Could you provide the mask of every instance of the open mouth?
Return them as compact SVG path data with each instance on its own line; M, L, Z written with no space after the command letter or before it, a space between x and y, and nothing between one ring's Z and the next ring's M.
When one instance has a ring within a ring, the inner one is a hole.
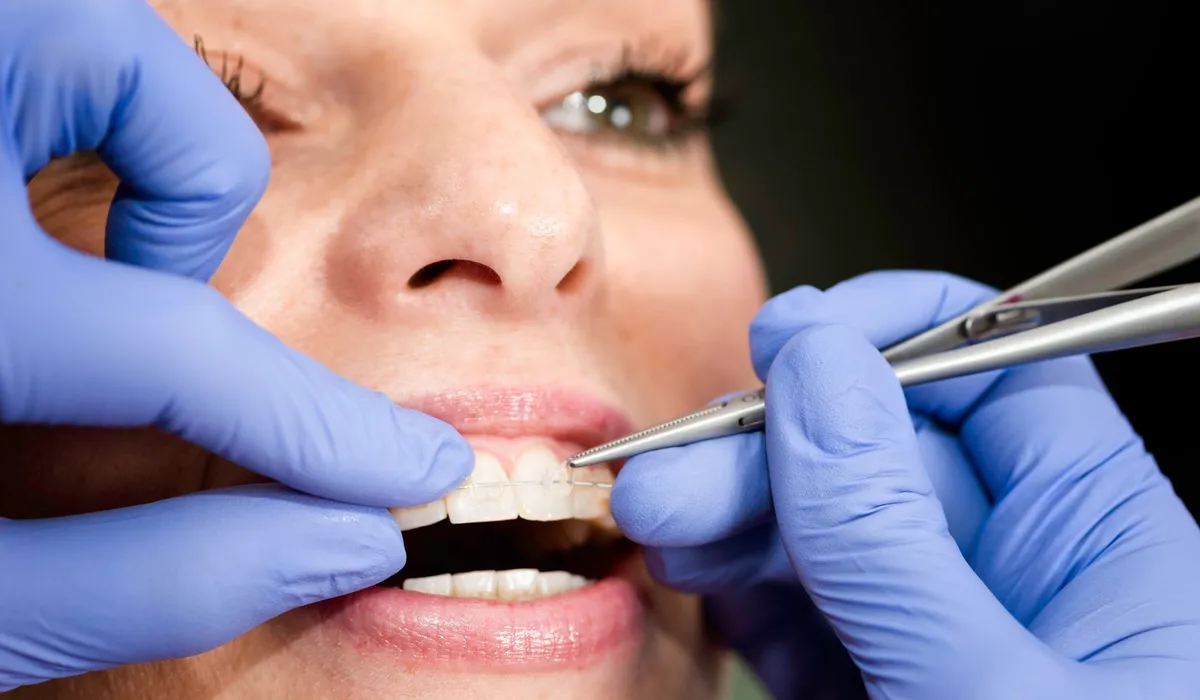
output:
M658 594L641 563L637 546L621 536L610 514L609 499L618 464L571 470L562 461L586 447L629 433L633 426L620 412L585 395L565 390L461 390L404 403L447 422L468 438L476 454L473 472L464 484L439 501L391 511L405 537L406 565L398 574L376 586L313 606L324 631L358 651L404 665L416 662L427 668L534 672L591 664L621 656L635 657L654 625Z
M575 470L565 467L561 460L578 450L573 446L538 439L510 440L471 438L476 450L476 467L467 482L440 502L392 511L405 534L408 563L402 572L379 585L430 595L491 600L508 603L529 602L568 593L615 574L637 547L620 535L609 515L608 502L614 472L606 465Z
M445 522L407 534L406 545L411 563L402 573L384 582L382 586L401 586L406 590L434 595L489 599L507 602L526 602L570 592L611 575L636 550L632 543L616 534L580 520L569 520L558 523L542 523L517 520L510 522L463 524L457 525Z

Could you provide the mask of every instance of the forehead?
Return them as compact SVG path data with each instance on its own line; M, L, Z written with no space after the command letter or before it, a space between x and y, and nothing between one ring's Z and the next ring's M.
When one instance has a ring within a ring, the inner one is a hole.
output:
M616 33L651 34L661 32L693 39L707 36L710 31L711 0L340 0L336 3L325 0L152 0L152 4L170 21L231 24L256 33L285 34L304 42L325 42L345 39L347 33L368 27L400 37L408 30L427 29L475 37L489 49L501 52L534 34L580 32L598 37Z

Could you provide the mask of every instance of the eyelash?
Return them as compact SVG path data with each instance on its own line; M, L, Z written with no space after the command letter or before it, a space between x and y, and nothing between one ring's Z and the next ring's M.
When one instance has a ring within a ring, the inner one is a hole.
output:
M196 53L218 76L233 95L247 109L262 110L262 99L266 83L265 79L261 80L253 91L248 93L243 89L242 81L244 70L244 57L238 56L235 64L231 67L229 63L229 54L222 53L221 63L219 68L211 61L203 40L200 35L195 35L193 45Z
M645 139L623 136L618 138L641 147L658 147L679 145L695 134L706 132L727 117L732 103L724 99L710 98L700 105L690 105L684 98L688 90L711 73L711 63L689 74L683 72L688 58L683 54L656 54L651 46L627 44L614 65L596 67L595 76L581 92L591 93L620 88L639 87L652 89L663 101L671 113L673 130L661 138ZM195 52L218 76L230 92L260 126L275 131L285 130L288 125L273 117L262 104L267 81L261 78L254 89L248 91L243 82L245 66L244 57L238 55L232 63L230 54L222 53L219 66L212 60L201 36L196 34L193 43Z
M692 135L705 132L723 121L729 114L729 103L721 98L710 98L700 105L689 104L684 97L698 82L710 76L712 69L711 62L689 73L685 72L685 66L689 63L687 54L663 54L654 50L653 46L626 44L618 61L610 67L599 66L595 72L596 76L582 92L587 93L626 87L640 87L652 89L664 102L671 113L674 129L662 139L639 141L638 146L672 146L684 142Z

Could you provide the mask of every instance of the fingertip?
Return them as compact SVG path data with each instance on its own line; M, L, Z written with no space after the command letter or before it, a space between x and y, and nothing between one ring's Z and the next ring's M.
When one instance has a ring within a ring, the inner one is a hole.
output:
M678 530L678 519L685 506L684 497L671 486L681 482L689 475L685 465L693 446L659 450L632 457L622 466L615 479L610 500L610 512L624 535L633 541L644 546L669 546Z
M844 326L817 326L797 336L781 352L773 367L767 385L767 448L774 505L782 527L835 527L843 517L858 517L857 511L868 512L875 496L890 497L888 491L931 493L926 479L920 481L918 447L900 384L885 361L860 332Z
M203 492L129 508L55 519L19 521L5 533L6 554L28 579L7 582L10 631L24 639L35 655L56 660L46 677L134 663L189 656L212 649L289 610L366 588L394 575L404 565L405 553L399 530L387 511L327 501L273 485L257 485Z
M397 444L404 453L403 464L392 502L387 503L387 507L406 507L426 504L442 498L468 478L474 467L474 451L464 437L450 425L434 417L392 404L393 416L401 442Z
M618 474L613 490L610 506L614 518L628 538L646 546L690 546L723 538L752 526L770 513L770 495L762 433L749 433L715 440L707 440L684 447L656 451L630 459Z
M809 325L823 320L814 311L819 309L823 293L813 286L800 286L769 299L760 310L751 323L749 334L752 363L757 376L764 381L777 354L793 335Z
M847 325L816 325L796 335L779 353L768 377L768 409L785 410L785 414L773 421L776 425L803 418L805 411L818 411L811 416L824 420L885 410L893 420L899 421L911 431L911 427L898 379L880 353L860 330Z

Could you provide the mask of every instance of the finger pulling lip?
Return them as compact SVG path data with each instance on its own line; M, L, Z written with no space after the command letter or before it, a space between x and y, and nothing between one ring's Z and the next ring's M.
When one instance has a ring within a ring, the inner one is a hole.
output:
M447 422L464 435L483 435L499 437L546 437L586 448L612 440L632 432L633 424L627 415L612 405L579 391L549 388L488 388L456 389L436 394L401 399L397 403Z

